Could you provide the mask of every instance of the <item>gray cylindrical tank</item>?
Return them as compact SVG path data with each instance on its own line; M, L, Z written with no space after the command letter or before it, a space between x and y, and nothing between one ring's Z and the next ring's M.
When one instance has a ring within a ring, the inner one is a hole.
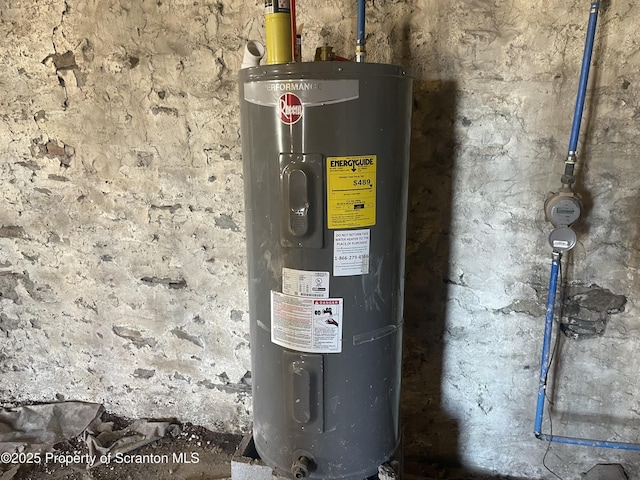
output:
M399 66L344 62L318 62L254 67L240 71L241 128L245 192L254 422L253 432L256 448L263 461L282 475L292 478L361 480L377 473L378 466L392 459L400 447L400 403L405 245L412 83Z

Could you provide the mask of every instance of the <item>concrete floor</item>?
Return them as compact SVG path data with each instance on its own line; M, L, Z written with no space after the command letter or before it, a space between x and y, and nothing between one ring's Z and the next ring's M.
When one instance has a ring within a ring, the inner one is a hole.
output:
M76 455L80 457L87 454L87 449L83 439L79 437L55 445L53 451L56 455L51 462L37 464L21 463L0 463L0 480L134 480L143 479L166 480L262 480L257 470L245 469L243 478L232 477L232 462L248 461L247 466L251 464L260 465L260 460L241 458L239 447L244 437L238 435L212 432L201 427L188 424L180 424L180 433L162 438L150 444L131 452L118 461L88 469L85 463L73 460L72 456ZM461 480L486 478L453 469L413 462L407 466L408 472L403 476L404 480L431 480L440 479ZM65 464L63 460L67 454L70 461ZM502 480L524 480L501 477Z
M54 445L46 462L28 462L28 453L17 454L12 463L7 461L4 454L0 463L0 480L135 480L142 479L165 480L270 480L274 479L269 468L264 466L250 446L249 436L213 432L202 427L186 423L159 440L137 449L110 463L87 469L83 456L89 454L84 439L80 436ZM497 476L489 476L460 469L428 463L422 459L410 458L405 460L403 480L535 480L531 479ZM627 476L620 465L597 465L587 473L578 475L583 480L626 480ZM44 454L31 457L45 459Z

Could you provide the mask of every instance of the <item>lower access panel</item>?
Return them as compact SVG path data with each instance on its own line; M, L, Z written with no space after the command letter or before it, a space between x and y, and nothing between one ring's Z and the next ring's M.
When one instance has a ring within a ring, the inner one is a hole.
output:
M285 368L283 374L286 384L286 401L284 405L286 410L285 415L289 416L295 423L296 428L303 428L309 432L322 433L324 428L323 418L324 410L324 394L323 355L307 355L285 350L283 363Z

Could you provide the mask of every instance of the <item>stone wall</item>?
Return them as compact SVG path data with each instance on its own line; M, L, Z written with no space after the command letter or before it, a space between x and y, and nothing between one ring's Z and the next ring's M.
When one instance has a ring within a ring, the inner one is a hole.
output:
M0 399L4 404L69 399L103 402L110 411L127 416L173 416L219 430L241 432L251 424L250 369L245 270L243 188L236 78L245 41L264 38L261 2L232 0L42 0L14 0L0 10L0 346ZM404 402L406 451L410 460L457 464L471 472L551 479L542 462L548 446L533 437L533 427L550 258L543 204L550 191L557 191L566 153L590 3L579 0L538 2L463 0L368 1L368 60L403 64L415 78L407 268ZM631 2L603 2L581 137L577 187L585 203L585 215L577 227L578 245L564 260L563 331L556 349L553 382L553 424L545 423L544 432L637 442L639 401L638 368L640 265L640 181L637 165L640 69L639 6ZM317 45L331 44L339 55L352 56L356 5L328 0L320 5L300 2L298 23L304 23L303 57L310 60ZM553 444L545 463L561 476L588 470L597 462L622 462L630 473L639 469L636 454Z
M102 2L14 2L2 11L2 30L10 48L2 50L2 99L2 194L0 266L1 324L4 339L2 398L41 401L63 397L104 402L109 409L131 416L176 415L211 427L238 430L246 427L250 417L250 368L246 303L243 200L235 78L245 37L259 36L260 8L237 2Z

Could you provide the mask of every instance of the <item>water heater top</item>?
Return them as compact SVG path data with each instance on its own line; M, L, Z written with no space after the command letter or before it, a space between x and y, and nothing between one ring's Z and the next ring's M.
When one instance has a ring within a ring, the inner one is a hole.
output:
M324 78L342 78L347 77L363 78L377 76L397 76L409 78L404 68L396 65L372 63L361 63L341 61L327 61L323 62L306 62L270 65L261 65L239 70L239 81L243 83L264 80L284 80L294 78L298 79L323 77Z

